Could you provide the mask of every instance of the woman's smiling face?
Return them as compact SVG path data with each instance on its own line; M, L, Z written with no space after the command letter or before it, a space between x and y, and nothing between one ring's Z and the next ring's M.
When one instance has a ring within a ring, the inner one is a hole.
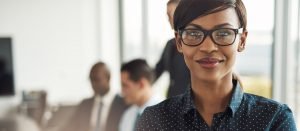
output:
M236 57L236 52L244 50L245 41L248 33L236 34L235 40L233 44L228 46L219 46L214 43L212 39L209 35L205 38L201 44L197 46L190 46L183 44L179 33L176 33L177 47L179 52L182 52L185 60L186 64L190 70L192 79L194 78L206 81L213 81L220 80L225 77L231 75L233 65L234 65ZM227 8L227 9L204 16L199 17L195 19L186 26L185 29L194 29L201 28L207 30L211 30L215 29L224 28L239 29L240 25L239 20L234 8Z

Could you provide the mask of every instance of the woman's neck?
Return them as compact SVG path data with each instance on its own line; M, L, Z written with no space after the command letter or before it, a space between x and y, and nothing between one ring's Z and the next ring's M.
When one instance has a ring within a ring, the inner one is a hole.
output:
M226 77L224 78L219 80L213 81L208 82L194 79L192 78L191 84L194 96L195 105L198 111L207 123L209 125L211 124L213 115L220 112L224 112L230 100L232 92L233 87L232 82L232 77Z

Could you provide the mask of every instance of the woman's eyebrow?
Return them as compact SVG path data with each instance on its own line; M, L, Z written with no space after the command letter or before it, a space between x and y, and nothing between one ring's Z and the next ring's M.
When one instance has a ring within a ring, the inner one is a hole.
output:
M227 26L232 26L232 27L234 26L229 23L221 23L223 24L215 25L214 28L221 28Z
M205 29L201 26L196 24L188 24L186 27L186 28L191 29L196 29L194 28L199 29Z
M200 29L206 29L204 28L200 25L195 24L191 23L192 24L188 24L186 27L189 29L195 29L193 28ZM223 23L221 24L216 25L212 28L215 29L220 28L228 26L232 26L232 27L234 26L229 23Z

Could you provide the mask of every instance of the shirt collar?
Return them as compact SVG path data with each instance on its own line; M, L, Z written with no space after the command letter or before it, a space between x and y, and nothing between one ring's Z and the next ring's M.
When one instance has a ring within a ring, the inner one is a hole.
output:
M238 109L242 101L243 97L243 91L241 87L239 82L237 80L233 80L233 91L232 96L230 102L228 106L232 113L232 116L234 116L234 115ZM183 113L185 113L185 114L192 110L197 110L194 103L193 96L194 98L190 84L189 87L187 91L183 96L183 104L184 110L183 108Z
M242 102L243 97L243 93L244 94L241 86L239 82L240 81L234 80L233 81L233 87L234 85L233 90L232 97L228 106L231 110L232 112L232 116L234 116L234 115L238 109Z
M188 89L184 95L183 96L183 108L184 106L183 113L187 114L185 113L187 113L191 110L194 110L192 109L196 110L195 103L194 105L193 97L194 97L192 92L191 85L190 86L189 84Z
M100 95L96 95L94 98L95 103L96 102L100 102L100 101L104 104L110 103L113 99L115 95L115 92L111 90L109 91L108 92L108 93L101 97Z

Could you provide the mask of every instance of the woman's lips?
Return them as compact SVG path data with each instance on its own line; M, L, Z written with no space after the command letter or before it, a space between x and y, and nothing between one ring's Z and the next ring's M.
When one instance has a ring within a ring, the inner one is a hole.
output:
M197 63L201 64L199 65L205 68L213 68L217 67L218 64L224 61L225 60L219 60L221 59L210 57L206 57L208 58L203 58L199 60L197 60Z

